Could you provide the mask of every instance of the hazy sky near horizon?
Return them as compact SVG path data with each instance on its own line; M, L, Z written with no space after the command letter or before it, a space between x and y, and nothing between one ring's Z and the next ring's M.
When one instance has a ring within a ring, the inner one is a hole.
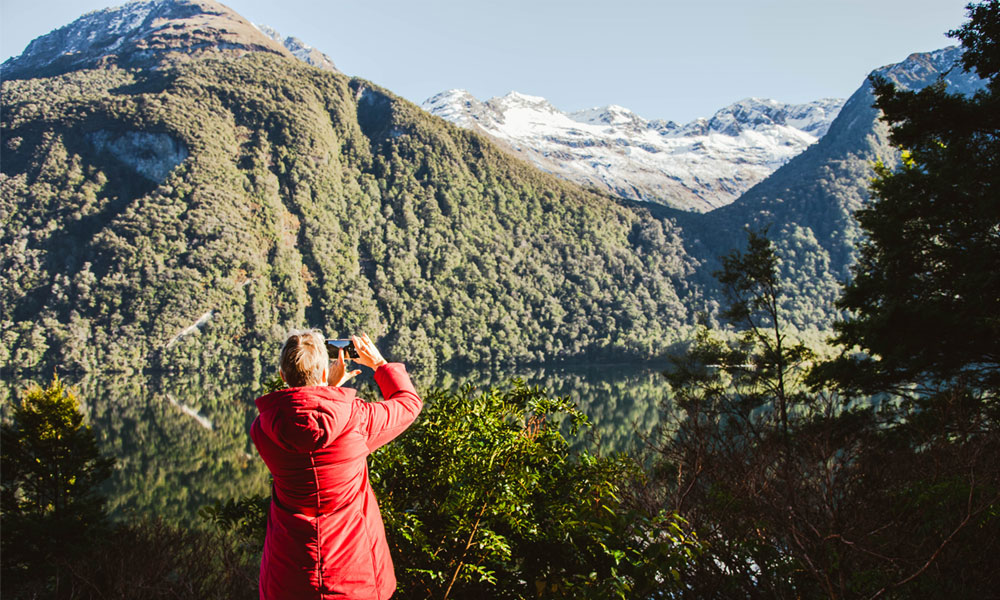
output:
M515 91L545 97L564 112L617 103L645 117L687 122L751 95L796 103L827 97L848 97L874 68L903 60L909 53L933 50L957 43L944 34L965 22L967 0L624 0L498 0L353 0L229 0L223 2L254 23L270 25L285 36L294 36L326 53L343 72L371 80L417 103L446 89L465 88L481 100ZM116 0L0 0L0 62L21 53L30 41L91 11L124 3Z

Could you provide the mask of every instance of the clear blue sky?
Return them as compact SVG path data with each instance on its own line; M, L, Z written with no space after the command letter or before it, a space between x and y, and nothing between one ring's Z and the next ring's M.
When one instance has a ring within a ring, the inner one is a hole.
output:
M421 0L232 0L223 2L253 22L270 25L283 34L296 36L330 56L342 71L369 79L417 103L442 90L463 87L482 100L514 90L547 98L560 109L571 110L617 103L643 116L686 122L750 95L800 103L823 97L847 97L873 68L902 60L912 52L933 50L955 43L943 34L964 23L967 0ZM32 39L68 23L88 11L123 3L113 0L0 0L0 60L19 54Z

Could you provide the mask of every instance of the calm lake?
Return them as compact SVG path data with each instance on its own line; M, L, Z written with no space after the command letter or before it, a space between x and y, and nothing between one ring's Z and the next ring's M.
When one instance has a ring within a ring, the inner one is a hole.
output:
M197 510L216 501L247 495L269 493L268 473L249 439L248 430L257 413L253 401L261 392L260 381L252 374L218 376L160 373L144 375L104 374L62 378L75 389L104 452L117 457L117 468L107 484L108 508L113 516L143 515L158 516L170 522L198 524ZM648 364L636 366L567 366L528 368L506 371L478 368L430 373L413 372L415 384L422 394L434 388L456 389L469 383L481 389L491 386L508 386L515 376L554 395L570 395L594 423L588 434L573 440L575 448L600 446L601 451L631 451L657 423L660 403L667 398L667 386L659 371L663 365ZM45 386L50 377L0 380L0 397L5 415L9 415L10 403L31 380ZM352 383L365 399L379 398L368 372Z

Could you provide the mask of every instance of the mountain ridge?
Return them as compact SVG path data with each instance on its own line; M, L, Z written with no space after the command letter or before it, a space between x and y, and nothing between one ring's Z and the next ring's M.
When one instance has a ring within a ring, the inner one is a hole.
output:
M517 92L480 102L465 90L448 90L430 98L421 105L428 112L489 135L514 153L540 168L580 184L602 190L624 198L654 202L686 210L705 212L734 201L738 196L822 136L844 101L825 99L799 105L783 104L772 100L747 98L717 111L711 118L702 118L681 126L670 121L646 120L624 107L613 105L566 113L552 106L546 99Z

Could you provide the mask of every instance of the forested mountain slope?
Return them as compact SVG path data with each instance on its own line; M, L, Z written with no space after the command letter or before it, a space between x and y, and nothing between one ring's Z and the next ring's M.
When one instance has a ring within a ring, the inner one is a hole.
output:
M427 365L443 361L539 360L604 351L618 355L655 353L671 340L697 296L684 279L693 268L672 224L581 190L513 159L478 135L457 128L371 84L268 53L189 60L152 70L127 71L112 67L3 83L2 249L3 363L27 368L58 364L71 368L182 368L226 364L273 351L287 327L314 325L335 336L365 330L384 339L388 355Z
M784 299L787 314L798 328L806 328L829 322L841 283L849 278L857 242L861 233L853 214L869 198L868 189L876 160L895 165L900 152L889 143L887 126L879 120L880 113L874 106L871 83L867 80L848 100L828 131L819 141L745 193L734 203L703 215L690 216L682 213L664 213L683 225L685 242L689 252L704 259L699 275L702 280L719 267L715 258L729 248L738 247L745 238L742 230L767 228L783 259L781 265L786 284ZM940 81L952 93L971 94L985 86L984 80L962 70L958 62L962 52L957 46L936 51L912 54L904 61L875 70L872 75L885 77L903 89L917 90Z

